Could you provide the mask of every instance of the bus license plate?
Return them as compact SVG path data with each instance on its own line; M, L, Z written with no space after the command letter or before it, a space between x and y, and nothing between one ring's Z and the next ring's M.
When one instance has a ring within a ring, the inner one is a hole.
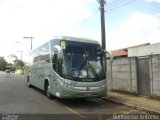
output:
M90 93L85 93L84 96L89 97L93 95Z

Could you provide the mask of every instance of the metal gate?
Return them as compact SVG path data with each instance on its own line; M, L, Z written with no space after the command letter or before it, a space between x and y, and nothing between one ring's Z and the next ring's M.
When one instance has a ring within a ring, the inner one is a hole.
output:
M150 96L150 79L149 72L150 74L149 69L149 61L148 57L140 57L142 58L138 58L137 66L138 68L138 91L139 95L148 96Z

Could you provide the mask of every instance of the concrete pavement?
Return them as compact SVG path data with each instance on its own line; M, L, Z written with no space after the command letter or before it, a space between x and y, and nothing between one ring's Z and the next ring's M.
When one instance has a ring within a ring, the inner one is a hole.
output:
M145 112L152 114L160 114L160 100L151 98L152 97L146 97L131 95L118 92L112 92L110 91L106 94L108 94L107 97L103 98L107 101L122 105L130 108Z

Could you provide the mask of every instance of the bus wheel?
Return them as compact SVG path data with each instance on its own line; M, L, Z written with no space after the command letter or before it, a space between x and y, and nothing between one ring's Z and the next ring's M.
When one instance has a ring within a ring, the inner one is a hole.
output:
M27 85L30 89L31 86L29 76L27 78Z
M51 93L50 95L49 84L47 82L46 87L46 95L48 98L49 99L53 98L52 97Z

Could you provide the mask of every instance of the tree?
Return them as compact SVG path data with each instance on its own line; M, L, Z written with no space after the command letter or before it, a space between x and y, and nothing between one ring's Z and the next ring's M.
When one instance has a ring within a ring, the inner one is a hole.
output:
M5 59L3 59L5 58L0 56L0 70L3 71L6 69L7 63Z
M13 64L12 63L8 63L6 67L6 69L9 69L11 71L15 71L15 68Z
M15 69L21 69L22 70L24 66L24 62L22 60L16 59L12 62L14 62L14 65Z

